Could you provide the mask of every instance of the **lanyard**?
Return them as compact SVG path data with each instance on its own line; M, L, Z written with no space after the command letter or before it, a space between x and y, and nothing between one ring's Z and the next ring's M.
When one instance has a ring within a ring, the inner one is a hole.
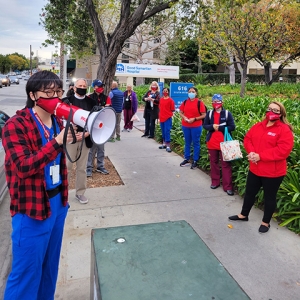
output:
M47 141L49 142L50 133L51 132L47 130L44 124L40 118L39 116L34 109L33 107L32 109L37 120L40 124L44 132L44 135ZM56 137L57 136L56 125L52 115L51 116L52 124L54 132L54 137Z

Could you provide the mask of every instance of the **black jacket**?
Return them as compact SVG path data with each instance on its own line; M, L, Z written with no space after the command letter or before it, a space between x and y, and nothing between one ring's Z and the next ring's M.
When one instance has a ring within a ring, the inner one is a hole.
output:
M224 134L225 127L227 127L229 133L230 133L235 130L235 125L234 120L232 115L228 110L228 115L226 119L226 111L223 107L220 113L220 118L219 131L220 131ZM214 111L213 109L211 114L209 110L206 114L206 116L203 123L203 127L208 131L206 138L206 143L210 140L212 133L215 131L213 127L214 121Z
M81 100L77 99L74 94L69 97L63 98L62 101L68 103L75 106L87 111L91 111L93 107L97 105L97 103L95 100L88 96L85 96L85 98ZM86 146L90 149L93 145L93 143L89 135L85 139ZM77 125L77 132L83 132L83 128Z
M145 106L144 113L143 117L145 118L146 110L151 111L151 119L158 119L159 113L159 108L160 94L157 90L154 95L153 93L152 95L151 90L150 90L143 96L142 100L146 103ZM151 96L155 99L153 103L153 109L150 105L150 102L144 99L150 97Z

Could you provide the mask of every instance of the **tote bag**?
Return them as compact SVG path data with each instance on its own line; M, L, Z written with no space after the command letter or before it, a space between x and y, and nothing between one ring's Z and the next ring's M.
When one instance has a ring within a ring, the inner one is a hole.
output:
M222 142L220 143L220 147L224 161L231 161L239 159L243 157L240 149L240 145L238 140L233 140L231 136L228 131L227 127L225 127L224 136L224 142Z

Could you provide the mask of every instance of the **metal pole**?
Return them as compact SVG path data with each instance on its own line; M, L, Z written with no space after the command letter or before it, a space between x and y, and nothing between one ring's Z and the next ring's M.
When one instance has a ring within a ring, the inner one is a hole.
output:
M32 49L30 44L30 75L32 75Z

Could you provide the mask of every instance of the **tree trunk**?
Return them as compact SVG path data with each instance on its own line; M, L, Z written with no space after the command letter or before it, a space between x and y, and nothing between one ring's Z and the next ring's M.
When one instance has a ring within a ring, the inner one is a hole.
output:
M247 75L247 63L245 63L245 65L244 63L242 67L241 78L241 84L240 97L242 97L242 99L245 95L245 90Z
M232 55L229 56L230 61L230 65L228 66L229 72L230 85L231 83L232 85L235 84L235 71L234 60Z
M60 76L59 76L62 81L64 78L64 45L62 42L60 45Z
M272 79L272 67L271 62L268 62L264 63L264 65L265 79L265 83L266 85L270 85L270 83Z

